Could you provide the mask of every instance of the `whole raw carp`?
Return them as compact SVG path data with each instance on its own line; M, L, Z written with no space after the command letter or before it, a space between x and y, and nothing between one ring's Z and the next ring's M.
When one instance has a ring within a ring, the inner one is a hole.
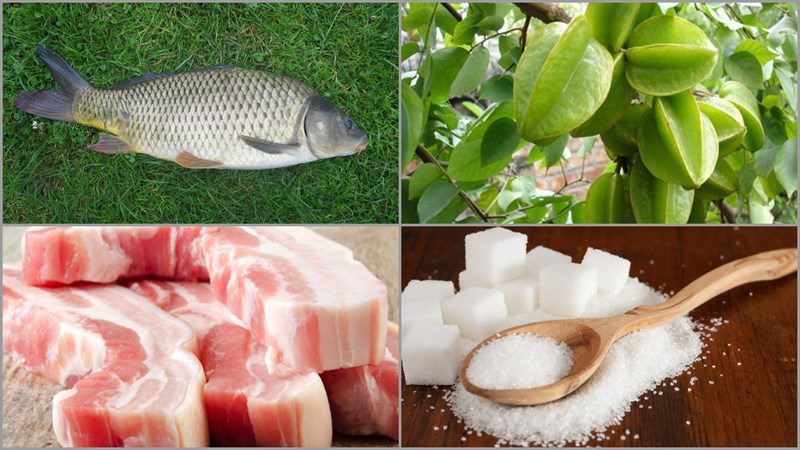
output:
M29 113L53 119L92 126L105 131L91 148L99 152L112 154L137 152L172 161L189 168L265 169L287 166L364 151L368 138L347 115L307 85L290 78L270 75L264 72L227 66L218 66L181 73L147 74L127 80L110 89L99 89L92 86L62 58L47 48L36 46L36 53L50 70L58 88L54 91L25 91L13 101L16 107Z

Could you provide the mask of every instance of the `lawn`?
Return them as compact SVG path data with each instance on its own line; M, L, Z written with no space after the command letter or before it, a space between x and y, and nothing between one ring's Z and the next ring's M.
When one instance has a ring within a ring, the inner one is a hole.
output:
M5 4L3 10L3 205L4 223L396 223L398 210L397 7L396 3L350 4ZM261 171L191 170L144 155L102 155L87 148L97 140L98 130L80 125L50 121L21 112L12 106L12 99L22 91L55 88L49 72L33 53L37 43L54 49L96 87L110 87L120 81L144 73L172 72L223 64L258 69L295 78L308 83L349 114L370 137L369 149L359 155L329 159L287 168Z

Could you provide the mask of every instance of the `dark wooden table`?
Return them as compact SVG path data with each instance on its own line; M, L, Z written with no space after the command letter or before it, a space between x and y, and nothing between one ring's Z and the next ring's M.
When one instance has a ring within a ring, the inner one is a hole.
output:
M590 445L619 446L797 446L797 279L795 275L776 281L746 285L722 295L692 312L690 316L705 322L718 316L730 322L721 326L708 343L707 368L696 362L689 377L685 374L677 378L680 391L665 390L663 396L650 396L651 409L634 407L623 419L610 441L591 441ZM793 227L519 227L514 230L528 234L530 247L544 245L571 255L578 263L588 246L608 250L632 261L631 275L665 292L676 291L711 269L731 260L767 250L797 246L797 229ZM496 439L488 435L466 434L463 425L458 423L442 397L444 390L402 384L402 446L495 446ZM404 227L402 234L402 286L412 279L430 278L457 281L458 273L464 269L464 236L479 229L475 227ZM687 391L691 375L700 379ZM620 436L626 428L632 434L622 441ZM630 439L633 434L639 434L639 440Z

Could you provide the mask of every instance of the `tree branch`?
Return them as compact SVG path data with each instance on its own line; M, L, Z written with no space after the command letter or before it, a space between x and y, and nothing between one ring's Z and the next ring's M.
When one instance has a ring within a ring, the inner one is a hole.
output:
M442 2L443 7L458 21L460 22L462 20L462 16L458 12L452 5L446 2Z
M488 222L488 215L471 199L469 197L448 174L440 162L426 149L422 146L418 145L415 151L416 155L423 161L428 163L432 163L436 165L444 177L457 189L459 194L471 210L476 215L484 222Z
M522 31L522 29L520 28L510 28L512 29L504 30L505 31L495 33L486 37L479 42L474 45L471 46L470 51L470 52L487 41L496 37L514 32L518 31Z
M521 36L520 41L520 48L523 53L526 47L527 35L531 19L531 16L526 16L525 22L523 27Z
M558 5L550 3L515 3L525 15L536 18L545 23L558 22L568 23L572 20L568 13Z
M736 223L736 212L728 205L722 200L718 200L714 202L719 210L720 210L721 216L727 223Z

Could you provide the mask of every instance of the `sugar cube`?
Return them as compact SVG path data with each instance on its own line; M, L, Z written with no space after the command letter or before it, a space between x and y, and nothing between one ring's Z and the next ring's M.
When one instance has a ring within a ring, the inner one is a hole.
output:
M581 316L589 318L608 317L622 314L638 306L659 304L664 301L664 297L656 291L635 278L629 278L625 285L620 293L616 295L612 295L607 292L600 291L595 299L589 302L585 311Z
M406 383L414 385L450 385L454 383L458 375L462 356L461 340L458 327L454 325L429 325L417 324L407 333L402 342L402 365Z
M629 276L630 266L630 261L613 254L589 247L586 252L581 263L587 266L596 268L598 272L598 289L609 293L615 295L619 294L627 281Z
M459 289L462 290L472 287L488 287L488 285L483 284L479 278L475 276L471 273L466 270L459 273Z
M406 286L402 293L401 298L404 303L414 301L426 299L433 299L438 300L440 304L442 301L455 295L455 291L454 284L450 281L428 280L411 280Z
M465 239L466 269L482 284L489 285L513 279L525 274L527 237L525 234L517 233L504 228L496 227L483 231L467 235Z
M508 316L502 292L496 290L483 288L468 288L463 290L450 299L445 300L442 306L444 323L457 325L462 336L478 341L482 340L494 331L498 323Z
M538 276L541 269L552 264L573 262L570 256L543 246L538 246L527 253L526 260L526 270L529 275Z
M418 301L404 302L401 305L401 315L403 326L409 325L416 322L442 325L443 321L441 303L435 299L423 299Z
M539 275L540 289L539 303L541 308L552 314L570 318L576 318L581 316L590 300L598 295L598 269L584 265L572 263L559 263L542 268Z
M538 307L538 282L536 278L532 276L524 276L505 282L496 284L491 288L501 291L504 295L505 304L509 315L529 313Z

